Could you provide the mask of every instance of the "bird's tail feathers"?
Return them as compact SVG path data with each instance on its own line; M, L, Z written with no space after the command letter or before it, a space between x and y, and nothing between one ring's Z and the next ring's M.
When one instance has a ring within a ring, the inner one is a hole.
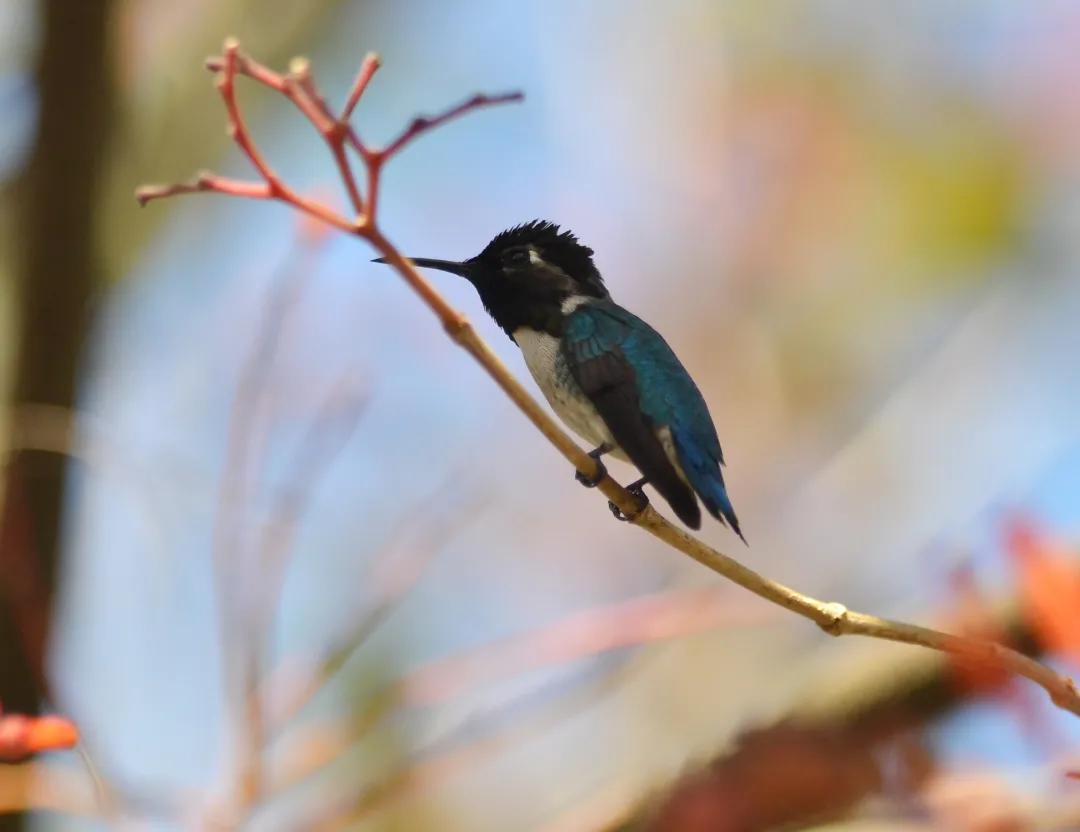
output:
M744 544L748 545L746 539L741 530L740 525L722 479L718 470L716 479L709 478L709 487L703 489L700 495L705 506L709 513L723 523L730 526L735 533L740 537Z
M748 545L746 539L741 530L739 522L727 493L720 467L722 463L718 458L719 454L704 452L700 443L693 441L693 436L675 426L672 432L681 466L691 486L700 498L710 514L728 526Z

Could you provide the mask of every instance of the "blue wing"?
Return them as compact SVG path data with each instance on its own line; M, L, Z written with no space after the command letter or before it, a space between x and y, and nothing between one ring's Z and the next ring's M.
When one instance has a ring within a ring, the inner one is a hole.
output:
M722 450L706 404L694 382L663 338L645 322L608 300L581 305L566 319L561 345L572 373L630 459L669 502L686 524L695 528L696 504L692 513L679 507L664 489L675 490L668 481L661 485L647 468L663 468L655 458L657 448L664 452L656 431L666 427L670 430L679 468L710 514L728 524L742 537L738 521L726 491L720 467L723 463ZM628 434L630 446L623 439Z

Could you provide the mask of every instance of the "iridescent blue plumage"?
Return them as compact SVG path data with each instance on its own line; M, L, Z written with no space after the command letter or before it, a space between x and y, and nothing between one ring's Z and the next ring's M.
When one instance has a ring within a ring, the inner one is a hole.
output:
M641 463L627 446L627 432L648 430L655 434L661 449L713 516L727 522L738 534L742 535L722 477L723 454L707 405L692 378L661 335L641 319L609 300L592 300L577 307L565 320L560 344L571 371L632 460L641 467ZM633 406L643 418L639 421L622 419L622 433L611 425L613 408ZM640 436L629 441L641 445L645 438ZM641 469L658 488L653 475Z

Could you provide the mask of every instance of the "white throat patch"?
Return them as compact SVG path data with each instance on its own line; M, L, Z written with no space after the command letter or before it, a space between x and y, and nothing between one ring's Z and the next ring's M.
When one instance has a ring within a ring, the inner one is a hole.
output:
M581 295L571 295L561 302L561 310L563 315L568 315L590 300L589 296Z

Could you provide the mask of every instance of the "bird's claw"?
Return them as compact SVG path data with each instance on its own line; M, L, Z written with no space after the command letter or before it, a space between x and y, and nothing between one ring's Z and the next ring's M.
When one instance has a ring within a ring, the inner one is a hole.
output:
M582 485L588 488L595 488L607 475L607 471L606 467L598 457L593 457L597 467L596 474L590 477L579 470L575 470L575 479Z
M641 514L649 504L649 499L644 493L643 489L644 481L640 481L628 485L625 490L638 501L638 507L630 514L626 514L614 502L608 501L609 508L616 519L622 522L634 522Z
M601 459L604 454L609 452L613 449L610 444L604 443L587 454L592 458L596 465L596 474L590 477L579 470L575 470L575 478L579 483L588 488L595 488L607 475L607 470Z

